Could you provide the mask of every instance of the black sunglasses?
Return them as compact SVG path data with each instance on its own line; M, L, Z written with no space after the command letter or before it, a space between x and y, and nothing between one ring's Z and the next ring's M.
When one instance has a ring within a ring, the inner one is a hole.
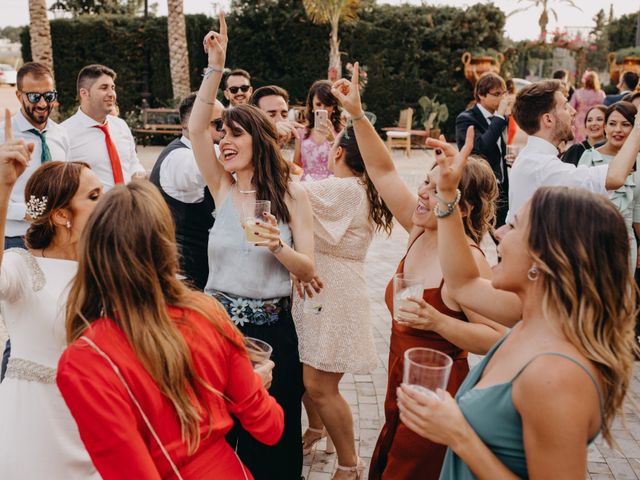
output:
M213 126L215 130L219 132L223 130L223 122L221 118L216 118L210 122L211 126Z
M243 93L247 93L251 87L250 85L244 85L240 86L236 86L228 87L229 92L234 95L238 93L239 90L243 92Z
M57 91L53 90L55 91L50 91L42 93L36 92L22 92L27 98L30 103L35 104L39 103L40 99L43 97L46 103L51 103L57 99Z

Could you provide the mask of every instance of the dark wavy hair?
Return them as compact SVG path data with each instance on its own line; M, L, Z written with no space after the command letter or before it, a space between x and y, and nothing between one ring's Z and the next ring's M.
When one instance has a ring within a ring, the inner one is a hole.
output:
M254 170L252 182L256 190L256 198L270 201L273 215L279 220L285 223L289 222L291 218L285 199L290 194L288 185L290 178L290 167L283 157L278 144L278 136L275 126L264 112L255 106L251 105L239 105L224 110L222 114L222 121L233 131L241 127L252 137L252 162Z
M339 131L342 129L342 107L340 102L331 91L332 83L327 80L318 80L312 84L307 96L305 112L305 116L307 123L307 129L305 135L307 139L315 125L315 117L314 113L313 100L315 96L325 105L334 107L333 112L329 120L333 126L334 130Z
M344 149L345 153L344 159L345 163L354 174L361 178L365 186L370 207L369 219L375 226L375 231L384 231L389 235L393 227L393 215L382 198L381 198L367 173L365 165L357 143L355 133L353 127L349 127L343 131L338 138L339 146Z
M84 162L73 162L51 161L42 165L34 172L26 183L24 195L26 204L33 197L40 200L46 197L46 206L45 211L32 221L25 235L25 242L28 248L35 249L44 249L49 246L56 234L56 227L51 216L59 209L70 209L70 204L79 187L82 170L91 166Z

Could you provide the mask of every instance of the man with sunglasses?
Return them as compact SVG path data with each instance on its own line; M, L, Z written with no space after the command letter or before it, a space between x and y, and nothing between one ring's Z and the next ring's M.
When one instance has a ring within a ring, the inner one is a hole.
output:
M504 225L508 209L508 199L509 181L506 162L507 146L506 140L508 124L508 117L516 97L507 94L505 80L495 73L489 72L481 76L476 83L474 95L476 103L473 107L459 114L456 120L456 139L459 149L465 143L466 131L470 126L474 126L474 143L473 154L479 155L485 158L490 164L498 182L499 193L496 205L496 228Z
M191 146L188 129L188 122L195 101L199 101L195 92L183 99L179 107L180 118L182 129L182 136L174 140L165 147L156 161L149 178L151 182L157 186L172 212L176 227L176 240L180 253L182 273L192 285L200 290L204 289L208 276L207 250L209 231L215 221L212 214L215 208L214 201L198 168ZM211 120L210 133L212 141L216 147L222 136L222 112L224 108L221 102L216 100Z
M226 77L224 95L229 102L229 106L235 106L243 104L247 104L252 94L253 90L250 84L251 76L247 71L240 69L234 69Z
M128 126L124 120L112 115L117 99L115 80L117 76L113 70L103 65L96 64L83 67L77 77L77 94L80 100L80 106L77 112L61 124L67 131L70 141L70 160L81 160L87 162L102 182L105 191L117 184L124 184L136 179L144 179L146 175L145 170L137 156L135 140Z
M29 224L26 220L26 206L24 196L25 185L32 174L42 163L53 160L67 160L69 149L69 142L65 129L48 118L57 98L52 71L42 63L30 62L23 65L17 72L17 87L16 94L21 108L13 115L11 121L14 138L23 140L34 145L30 163L17 180L11 194L5 227L4 249L15 248L25 248L24 237ZM3 355L0 373L0 382L4 377L11 348L8 340ZM4 121L0 126L0 144L4 143Z
M49 119L52 109L56 105L57 94L51 70L43 64L35 62L30 62L23 65L17 72L17 87L16 94L21 108L12 118L12 126L15 138L34 144L34 151L29 165L23 174L19 177L13 190L10 202L5 230L4 249L15 247L24 247L23 237L28 227L29 223L25 220L26 206L24 199L24 190L26 183L31 175L42 163L52 160L68 160L70 146L66 131L59 125ZM0 143L4 143L4 123L0 129Z

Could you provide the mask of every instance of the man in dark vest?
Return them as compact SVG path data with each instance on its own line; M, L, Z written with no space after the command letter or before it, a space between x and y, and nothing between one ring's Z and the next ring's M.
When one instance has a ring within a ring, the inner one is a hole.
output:
M509 180L506 161L508 116L509 116L515 99L513 95L507 94L505 82L501 77L494 73L486 73L478 79L474 93L477 103L471 108L459 114L456 120L456 140L459 149L464 144L467 130L470 126L474 126L474 142L473 153L484 157L490 165L496 177L499 189L499 195L496 203L496 227L500 227L504 224L508 209L508 198Z
M189 138L188 123L193 105L196 100L196 93L192 93L183 100L179 108L182 136L168 144L158 157L150 176L150 181L157 186L171 210L176 226L176 240L181 257L181 272L193 286L201 290L205 287L208 276L208 255L207 250L209 231L214 222L213 214L215 207L214 201L197 166ZM224 106L216 100L210 127L212 142L217 144L221 137L222 123L221 116Z

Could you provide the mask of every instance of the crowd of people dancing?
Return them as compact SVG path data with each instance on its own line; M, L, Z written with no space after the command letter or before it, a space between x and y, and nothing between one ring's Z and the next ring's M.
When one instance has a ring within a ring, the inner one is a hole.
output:
M638 75L630 71L621 76L620 95L604 97L595 71L584 74L583 87L571 92L563 75L523 87L516 95L498 74L484 74L475 85L475 105L457 116L455 143L429 138L435 160L416 193L406 184L361 103L357 62L350 79L314 82L309 91L303 118L289 118L289 94L275 84L253 90L250 73L241 69L224 71L229 34L222 13L219 32L209 32L202 42L208 61L199 90L182 99L179 110L182 135L164 148L148 177L139 160L129 126L115 114L117 73L104 65L88 65L77 74L78 111L59 125L49 118L57 97L52 71L40 63L26 63L17 74L18 113L6 112L0 135L0 302L9 337L3 357L0 396L0 479L223 479L300 480L304 458L326 437L326 451L337 455L336 479L368 479L585 478L588 446L599 435L614 445L612 423L623 411L637 349L635 280L640 230L640 180L635 172L640 150ZM369 466L357 454L352 412L339 387L345 373L366 374L378 367L363 263L375 234L390 234L394 225L409 233L406 250L383 297L392 316L384 422ZM411 387L404 376L408 349L432 349L451 359L449 381L431 395ZM396 305L395 281L400 278L420 279L418 293ZM528 135L526 146L516 155L509 149L515 128ZM467 353L485 356L471 371ZM310 425L303 433L303 405ZM221 86L228 105L216 100ZM491 258L495 239L500 262Z

